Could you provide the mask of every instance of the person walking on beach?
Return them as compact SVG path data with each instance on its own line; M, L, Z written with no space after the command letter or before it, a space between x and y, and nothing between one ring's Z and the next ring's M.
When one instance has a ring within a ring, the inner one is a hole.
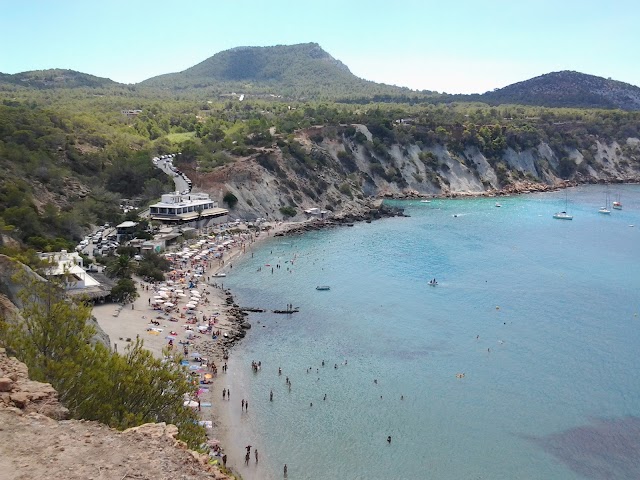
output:
M247 452L245 456L245 465L248 465L250 458L250 454L247 450Z
M225 399L226 395L226 389L223 389L222 396L223 396L223 400Z
M244 410L245 405L245 401L246 400L242 399L241 404L241 409Z
M258 462L258 450L256 449L254 451L256 465Z
M245 406L245 411L248 411L248 401L245 401L245 403L244 408Z

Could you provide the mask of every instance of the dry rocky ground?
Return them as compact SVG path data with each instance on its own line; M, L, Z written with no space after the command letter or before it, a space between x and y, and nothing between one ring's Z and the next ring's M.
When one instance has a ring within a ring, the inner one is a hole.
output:
M188 450L184 444L174 439L177 431L175 425L149 424L119 432L96 422L66 420L69 412L57 402L57 393L50 385L29 380L27 367L15 359L7 357L4 349L0 349L0 480L56 479L119 479L170 479L174 480L231 479L216 468L207 464L208 457Z

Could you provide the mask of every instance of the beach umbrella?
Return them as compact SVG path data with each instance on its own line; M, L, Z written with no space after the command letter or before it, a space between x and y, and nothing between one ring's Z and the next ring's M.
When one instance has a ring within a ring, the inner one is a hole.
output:
M193 296L197 296L197 297L201 296L200 292L196 290L191 290L191 295Z

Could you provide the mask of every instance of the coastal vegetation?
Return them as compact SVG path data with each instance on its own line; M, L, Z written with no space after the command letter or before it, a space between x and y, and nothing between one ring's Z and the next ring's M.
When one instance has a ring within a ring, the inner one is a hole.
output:
M0 320L0 345L27 365L32 379L50 383L58 391L60 400L74 418L99 421L117 429L123 429L151 422L164 422L175 424L179 429L179 437L193 448L199 448L205 441L204 429L197 424L197 415L192 409L183 406L184 396L192 392L193 387L184 370L175 362L157 359L143 347L142 341L135 339L120 353L111 351L102 343L93 341L94 330L86 323L91 314L91 307L81 301L73 301L65 297L62 286L53 281L44 282L23 272L14 279L22 287L19 295L22 306L20 310L21 321Z
M626 140L640 137L640 113L624 111L506 105L495 107L479 103L421 104L372 104L365 106L341 103L313 102L286 104L277 100L246 99L242 102L220 99L206 101L148 99L131 92L125 98L107 95L95 97L71 88L50 96L48 90L15 92L0 105L0 165L5 173L0 181L0 215L4 232L26 248L45 251L69 249L94 225L119 222L127 218L118 205L131 202L142 208L173 187L171 180L149 161L155 155L180 151L179 166L204 189L213 180L225 193L220 200L233 210L250 211L247 200L258 206L261 199L243 199L234 179L239 160L249 160L251 164L272 174L277 181L270 185L274 196L282 195L281 204L274 209L301 206L309 200L332 204L380 193L380 181L400 190L422 184L431 186L425 191L436 193L449 190L451 163L441 154L444 147L463 167L476 171L469 149L482 153L500 180L491 188L501 188L528 175L504 160L506 152L534 152L541 145L548 145L556 159L542 166L559 179L585 181L601 168L596 158L604 145L613 145L630 170L637 172L638 146ZM131 119L119 112L125 105L135 105L143 112ZM222 168L229 182L218 180ZM332 198L323 198L332 184ZM12 248L5 244L0 247L7 254ZM249 178L259 177L257 170ZM550 181L541 177L528 179Z

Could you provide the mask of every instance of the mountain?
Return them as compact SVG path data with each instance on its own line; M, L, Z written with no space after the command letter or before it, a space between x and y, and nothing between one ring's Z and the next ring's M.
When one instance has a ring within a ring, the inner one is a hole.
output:
M636 86L622 82L572 71L561 71L546 74L477 96L478 100L492 104L520 104L553 107L604 108L617 108L625 110L640 110L640 88Z
M324 95L331 98L384 95L400 96L416 93L407 88L386 85L364 80L351 73L348 67L325 51L316 42L294 45L281 45L266 47L240 47L220 52L198 64L181 72L162 75L145 80L138 85L178 90L213 88L223 92L234 90L242 93L269 94L313 98Z
M0 73L0 89L4 86L19 86L41 90L45 89L64 88L77 88L82 87L99 88L120 85L111 79L99 77L84 73L71 70L61 69L48 69L46 70L39 70L10 74Z

